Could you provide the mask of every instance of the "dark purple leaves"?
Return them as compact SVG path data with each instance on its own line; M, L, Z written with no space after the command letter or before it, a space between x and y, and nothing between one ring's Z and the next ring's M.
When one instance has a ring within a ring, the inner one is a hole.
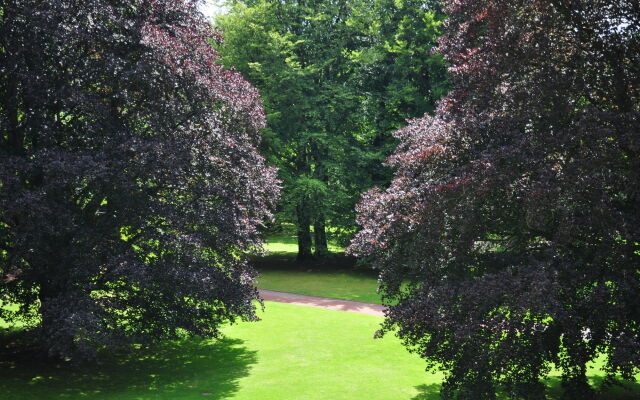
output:
M209 41L218 37L197 11L195 1L130 0L124 1L45 1L15 0L2 5L1 26L0 197L0 301L32 305L11 318L28 318L32 312L40 315L43 341L51 354L80 359L92 357L96 348L175 337L181 334L216 335L221 322L255 318L253 300L258 297L253 284L254 271L247 265L246 255L259 250L261 242L256 227L270 216L279 191L274 171L256 151L265 119L257 91L236 73L222 69Z
M388 163L397 170L389 189L366 192L358 208L362 229L351 245L351 253L372 257L380 271L384 293L400 302L390 309L384 330L397 329L406 344L427 359L430 365L448 371L442 394L447 398L493 398L497 390L504 390L513 398L541 398L544 389L539 382L553 361L562 369L567 398L586 398L590 391L585 379L585 363L604 353L608 358L605 371L629 378L638 371L640 356L640 316L638 312L640 220L640 158L638 151L640 121L640 59L640 11L633 1L581 1L569 3L557 1L494 1L459 0L444 2L449 18L439 49L449 62L453 91L440 104L435 116L415 120L396 134L402 142ZM410 280L409 291L401 291L401 281Z

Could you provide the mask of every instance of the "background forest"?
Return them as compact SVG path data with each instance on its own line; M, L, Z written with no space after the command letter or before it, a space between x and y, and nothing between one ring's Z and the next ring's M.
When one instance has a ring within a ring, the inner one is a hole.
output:
M382 165L397 144L391 133L405 124L407 120L434 111L436 102L447 92L445 64L441 55L429 53L442 32L443 13L438 2L383 0L289 1L261 0L257 1L234 1L226 14L217 17L215 24L224 34L224 40L216 48L223 57L224 65L237 70L260 91L267 117L267 124L260 149L270 163L278 167L284 189L273 229L282 229L282 222L294 223L298 244L298 260L328 255L327 236L345 246L356 231L355 206L362 192L376 185L387 185L392 172Z

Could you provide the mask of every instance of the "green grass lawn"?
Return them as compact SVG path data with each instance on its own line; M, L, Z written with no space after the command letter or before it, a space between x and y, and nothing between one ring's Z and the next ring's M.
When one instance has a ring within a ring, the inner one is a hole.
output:
M255 263L260 274L258 281L258 286L264 289L342 299L381 304L381 299L377 291L378 286L376 273L372 271L363 269L354 269L354 260L346 258L343 254L344 250L335 243L330 243L329 248L334 253L333 257L309 261L303 264L296 263L297 245L295 234L285 232L267 237L265 248L269 251L269 256L258 259Z
M287 269L259 268L258 286L263 289L334 298L382 304L380 296L376 291L378 286L377 279L374 273L368 271L348 270L329 270L321 269L301 270Z
M424 393L436 391L440 376L424 374L423 361L408 353L393 336L375 341L372 336L382 318L372 316L270 302L266 302L266 311L261 314L262 322L243 323L225 328L226 337L223 341L193 340L167 343L152 350L139 350L121 357L108 356L102 365L80 368L56 364L24 355L13 361L0 361L0 398L9 400L56 399L142 400L161 399L201 399L292 400L317 399L348 400L429 399Z
M297 238L294 233L288 231L271 234L266 237L265 249L272 255L286 255L295 257L298 251ZM335 242L336 241L329 240L328 245L328 250L332 253L343 253L346 249Z
M260 313L262 321L255 323L242 323L224 328L225 338L219 341L193 339L169 342L153 347L120 354L105 353L99 365L76 367L63 363L56 363L34 353L20 352L12 344L13 334L1 334L6 327L0 320L0 400L63 399L132 400L232 399L245 400L437 400L442 375L424 372L424 362L416 356L407 352L394 336L373 340L373 334L382 321L380 317L271 302L265 302L266 310ZM340 257L299 265L294 262L295 246L293 253L285 251L258 261L260 288L378 303L377 282L373 272L345 267L350 261ZM631 392L617 387L599 398L608 400L628 400L640 398L640 385L633 383ZM548 381L550 399L559 399L561 393L558 376L552 376ZM591 382L597 386L602 382L602 373L592 369L590 376ZM279 246L287 243L271 241Z
M207 340L190 340L171 342L149 349L140 349L120 355L107 353L101 365L80 367L55 363L29 354L15 355L4 342L0 347L0 400L63 399L134 400L232 399L247 400L436 400L442 375L425 373L423 361L406 351L394 337L372 340L372 336L381 321L380 317L300 306L266 302L266 311L261 314L262 322L243 323L225 328L225 338L218 342ZM619 389L600 398L609 400L637 399L640 395L640 385L634 385L632 393ZM552 400L559 398L558 379L553 377L548 381ZM592 371L592 382L599 383L601 376Z

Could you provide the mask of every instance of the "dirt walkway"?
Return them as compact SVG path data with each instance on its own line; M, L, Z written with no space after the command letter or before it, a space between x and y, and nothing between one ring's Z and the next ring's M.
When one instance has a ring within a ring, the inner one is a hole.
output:
M259 289L259 293L262 299L272 301L322 308L380 316L384 316L384 312L385 306L378 304L353 301L329 298L320 297L289 293L269 290Z

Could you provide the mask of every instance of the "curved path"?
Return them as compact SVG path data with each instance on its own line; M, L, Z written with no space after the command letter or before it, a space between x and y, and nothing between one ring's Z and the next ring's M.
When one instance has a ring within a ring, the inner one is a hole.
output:
M313 296L259 289L260 297L264 300L294 304L336 310L366 314L378 316L384 316L385 306L378 304L353 301Z

